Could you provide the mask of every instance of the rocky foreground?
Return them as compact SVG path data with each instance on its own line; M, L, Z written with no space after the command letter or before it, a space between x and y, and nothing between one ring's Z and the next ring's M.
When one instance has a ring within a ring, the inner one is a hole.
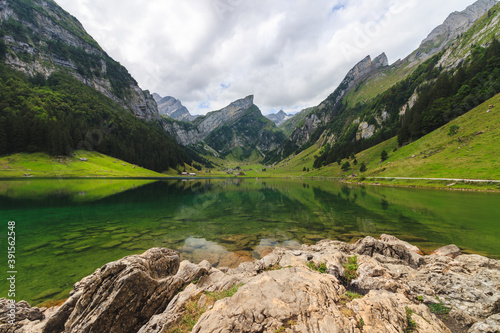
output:
M500 332L500 262L477 255L462 255L457 247L452 245L438 250L433 255L423 256L418 248L391 236L383 235L378 239L367 237L353 244L327 240L293 251L279 248L260 260L244 263L235 269L213 268L206 260L197 265L186 261L181 262L177 251L155 247L140 255L130 256L105 265L89 276L76 283L69 299L60 307L48 309L31 308L25 301L17 303L18 311L15 325L0 324L0 332L42 332L46 333L77 332L157 333L162 332L447 332ZM0 301L0 322L7 323L7 299Z

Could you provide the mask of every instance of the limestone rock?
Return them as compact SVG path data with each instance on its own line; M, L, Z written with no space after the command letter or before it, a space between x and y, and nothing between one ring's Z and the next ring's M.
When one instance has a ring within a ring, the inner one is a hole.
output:
M454 259L455 258L462 254L461 251L456 245L452 244L440 248L431 253L440 256L446 256Z
M394 236L385 234L382 234L378 239L382 241L390 244L397 245L397 244L401 245L405 247L409 250L414 252L420 255L423 255L422 251L416 246L413 245L407 242L401 240Z
M496 314L487 318L486 320L478 322L473 325L468 332L469 333L495 333L500 332L500 314Z
M15 324L13 325L7 323L12 319L9 315L11 311L11 301L4 298L0 298L0 333L5 333L16 332L20 333L35 332L39 332L39 329L34 328L41 323L40 322L46 318L42 311L43 310L36 307L32 307L25 301L16 302L15 309Z
M408 249L408 247L399 242L385 242L371 237L367 237L360 240L352 246L352 251L362 255L372 256L380 259L380 261L387 262L403 262L414 268L418 267L422 261L422 256ZM395 259L396 261L390 260Z
M186 306L193 303L204 311L193 328L193 332L375 332L403 332L409 325L409 317L415 324L416 331L423 333L451 332L430 310L429 304L438 302L450 309L448 318L460 326L469 328L471 333L494 332L498 330L500 302L500 261L476 255L460 255L455 258L436 255L420 256L416 247L389 235L382 235L379 240L369 236L354 244L325 240L313 245L303 245L299 250L278 248L260 260L242 263L236 268L214 268L206 261L196 264L185 261L179 263L177 252L165 249L152 249L142 255L128 257L106 265L75 285L73 295L47 320L23 321L10 332L120 332L159 333L175 329L184 319L187 313ZM345 263L357 254L357 276L347 287L344 283ZM234 286L241 286L234 295L207 303L209 293L224 291ZM326 273L322 273L306 266L310 262L327 265ZM364 295L353 297L346 293L346 288L355 288Z
M59 311L49 318L43 332L47 333L74 332L135 332L155 314L164 310L170 300L184 283L182 279L174 276L179 268L179 256L177 252L170 250L158 248L153 248L140 255L126 257L118 261L107 264L75 286L75 292Z

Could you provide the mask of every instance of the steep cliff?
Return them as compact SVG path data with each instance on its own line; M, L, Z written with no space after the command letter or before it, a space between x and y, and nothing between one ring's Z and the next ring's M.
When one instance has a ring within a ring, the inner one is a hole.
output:
M47 77L58 70L66 70L81 82L92 87L130 111L136 116L147 121L160 119L154 99L147 91L142 91L126 69L107 55L93 38L88 35L79 21L61 8L53 0L35 0L31 1L3 0L0 3L0 15L1 39L5 46L5 64L12 68L23 72L30 76L41 74Z
M476 22L494 6L497 4L497 0L480 0L467 7L464 11L451 13L443 23L434 29L432 31L421 43L418 49L409 56L407 60L412 61L416 59L425 59L443 50L464 33L468 31L474 24Z
M87 34L80 23L51 0L0 0L0 154L45 152L54 155L70 155L77 150L94 150L107 155L160 172L191 161L184 150L163 130L156 102L148 91L142 91L124 67L108 56L91 36Z

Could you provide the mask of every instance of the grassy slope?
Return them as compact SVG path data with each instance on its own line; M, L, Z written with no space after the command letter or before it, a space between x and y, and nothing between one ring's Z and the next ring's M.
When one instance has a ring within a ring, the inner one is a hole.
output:
M24 177L25 174L30 174L34 177L162 177L165 175L149 170L131 164L96 152L82 151L77 151L73 157L52 157L43 153L35 153L33 154L21 153L0 157L0 178L19 177ZM80 161L80 158L88 158L87 162Z
M364 103L371 100L389 89L397 83L401 81L413 72L423 61L416 61L412 63L405 63L398 65L392 65L391 67L382 70L367 80L359 84L359 85L356 89L352 90L347 94L345 99L350 106L354 106L358 103Z
M397 138L391 139L356 155L358 165L354 167L352 159L350 163L352 168L346 172L342 171L336 163L313 171L307 174L309 176L324 177L347 177L353 174L368 177L405 177L428 178L450 178L496 180L500 180L500 147L498 143L500 139L500 94L455 120L411 144L394 151L397 147ZM442 187L453 182L422 182L409 180L411 181L388 181L384 182L396 185L416 185ZM455 136L448 135L450 128L453 124L461 127ZM380 155L384 149L389 155L388 161L380 163ZM365 173L361 173L359 169L361 162L365 163L368 169ZM459 183L453 187L467 188L473 186ZM496 105L488 114L489 105ZM491 185L491 189L498 189L498 185Z

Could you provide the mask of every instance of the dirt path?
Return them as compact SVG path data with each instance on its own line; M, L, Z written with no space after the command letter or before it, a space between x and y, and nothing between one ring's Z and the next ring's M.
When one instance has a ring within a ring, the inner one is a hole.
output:
M500 180L489 180L469 179L463 179L443 178L425 178L405 177L368 177L366 178L375 179L385 179L406 180L433 180L444 181L465 182L472 182L483 183L487 182L494 183L500 183Z

